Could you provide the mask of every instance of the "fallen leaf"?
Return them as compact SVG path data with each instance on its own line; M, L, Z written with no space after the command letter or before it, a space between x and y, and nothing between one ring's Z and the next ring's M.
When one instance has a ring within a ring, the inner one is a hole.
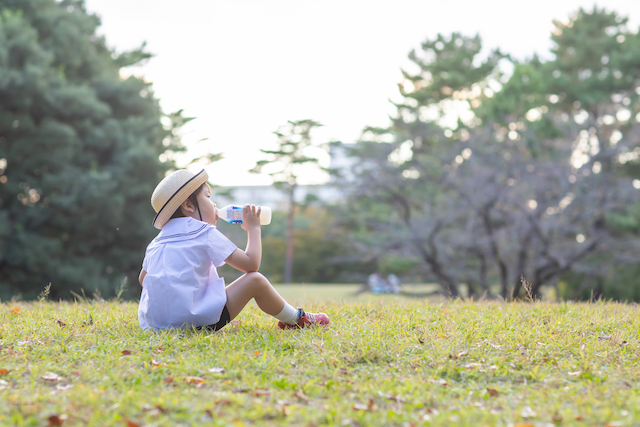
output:
M153 407L147 403L144 403L141 407L142 410L151 414L149 415L156 416L162 413L164 414L168 411L160 405L157 405Z
M155 367L166 366L166 364L164 363L159 362L154 359L152 359L151 364Z
M132 351L130 350L122 350L121 352L122 356L127 356L132 354Z
M205 418L210 421L213 420L213 413L210 409L206 409L208 410L205 410Z
M537 416L537 414L531 407L527 406L522 410L521 415L524 418L531 418ZM528 424L532 427L533 427L533 424Z
M568 375L573 376L579 376L581 373L581 371L575 371L573 372L568 372Z
M241 326L242 322L239 320L232 320L231 323L232 326Z
M47 372L46 374L41 377L41 379L48 381L59 381L63 378L62 377L56 374L51 372Z
M19 308L15 307L10 310L15 314L19 314L21 310Z
M534 427L534 424L532 423L522 423L518 424L515 424L515 427Z
M305 393L301 391L293 393L295 394L292 395L300 400L307 402L309 401L308 397L304 394Z
M347 418L342 421L342 425L345 426L358 427L361 425L358 421Z
M7 375L9 371L9 370L3 368L1 369L0 370L0 375Z
M622 341L620 344L621 347L625 347L626 346L630 344L626 341Z
M499 396L499 392L497 390L488 388L486 390L489 396L492 397L497 397Z
M215 367L208 369L208 372L215 373L222 373L224 372L224 368L220 367Z
M502 347L501 345L491 344L493 343L488 343L492 348L497 349L501 349Z
M126 422L127 427L140 427L140 424L131 420L127 419L125 419L125 424Z
M48 417L48 424L46 424L50 427L55 426L62 426L66 420L67 419L67 415L66 414L62 414L58 415L59 414L55 414Z
M62 328L66 327L66 324L60 320L56 320L55 323L56 323Z
M267 396L271 394L270 390L260 389L258 389L254 391L254 394L257 396Z
M197 385L204 384L205 380L204 378L198 377L186 377L186 381L189 383L193 383Z
M360 410L365 411L369 409L369 407L367 404L361 403L354 403L352 407L352 409L356 410Z
M418 342L421 344L424 344L424 340L422 338L418 338Z
M214 404L217 406L225 406L229 405L233 403L230 399L223 399L218 401Z
M58 384L57 386L56 384L56 389L59 390L64 391L68 390L74 386L71 384L62 385L64 384Z
M260 352L256 350L256 352L255 350L253 354L256 358L257 357L261 356L261 352Z
M172 377L167 377L163 379L163 382L166 384L170 384L174 382L174 378Z
M2 390L8 388L9 384L8 382L4 380L0 380L0 390Z
M602 341L606 340L610 340L611 338L611 336L598 336L598 339Z
M446 335L442 334L438 334L438 338L447 338Z
M561 423L563 419L562 415L561 417L557 412L553 415L552 420L552 422L555 423Z
M583 419L584 418L580 416L576 416L575 419L577 421L582 421Z
M161 353L164 351L164 348L160 347L159 346L156 350L156 352Z

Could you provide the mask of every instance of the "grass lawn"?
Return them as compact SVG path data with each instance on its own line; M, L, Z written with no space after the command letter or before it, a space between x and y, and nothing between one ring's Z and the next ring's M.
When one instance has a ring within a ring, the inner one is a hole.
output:
M329 327L298 331L279 331L274 320L251 306L234 323L216 334L191 331L142 332L137 325L137 304L118 302L6 302L0 304L0 426L120 426L271 425L402 426L425 425L511 426L581 425L636 426L640 420L639 367L639 319L637 306L611 303L577 304L429 301L393 296L357 296L340 288L302 286L278 287L295 304L301 303L309 310L323 309L333 320Z
M343 303L366 302L386 302L397 301L402 302L411 299L416 299L425 300L422 296L431 294L439 289L437 285L431 284L410 284L402 286L402 294L385 294L375 295L369 292L362 292L362 286L350 284L330 284L322 285L300 284L292 284L290 285L274 285L279 293L289 302L293 305L303 305L310 302L328 302Z

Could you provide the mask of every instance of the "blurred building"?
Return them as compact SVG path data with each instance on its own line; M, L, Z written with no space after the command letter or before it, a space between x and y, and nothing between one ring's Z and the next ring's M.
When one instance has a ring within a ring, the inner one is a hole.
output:
M288 202L286 193L270 185L250 185L248 186L233 186L213 188L215 203L219 206L224 206L228 204L237 204L242 205L248 203L269 206L273 209L277 210L286 208ZM326 203L336 202L342 199L342 191L335 183L335 179L331 178L328 183L315 185L298 185L296 189L295 198L296 203L302 203L315 200ZM330 164L329 168L348 180L351 175L350 170L354 160L347 155L348 149L355 144L331 144L330 149Z

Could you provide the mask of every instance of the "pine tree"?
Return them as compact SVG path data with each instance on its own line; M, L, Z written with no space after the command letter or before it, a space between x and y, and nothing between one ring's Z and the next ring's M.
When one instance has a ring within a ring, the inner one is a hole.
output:
M640 194L637 180L640 126L640 74L638 65L640 36L626 27L626 20L614 13L595 8L591 11L580 10L566 23L556 22L553 36L555 57L545 62L536 57L518 62L499 52L492 52L482 61L480 40L455 34L425 41L420 51L410 53L416 73L405 72L400 89L404 99L396 105L398 112L389 128L367 128L358 147L354 150L357 180L350 189L359 218L351 223L353 240L359 242L369 258L393 254L419 261L425 278L440 283L443 293L457 298L463 284L470 295L499 293L506 298L521 296L521 276L533 283L532 296L538 296L543 285L556 285L557 295L564 293L558 283L571 276L593 278L585 286L609 282L617 270L628 268L638 243Z
M274 171L267 173L274 179L274 185L286 193L288 200L288 209L286 235L287 244L284 275L284 283L289 284L292 280L294 252L294 223L296 202L295 195L300 167L310 165L318 166L318 158L307 155L308 148L313 146L311 138L311 131L322 125L317 122L308 120L291 121L274 133L278 138L278 148L274 150L259 150L270 158L258 161L252 172L261 173L268 164L277 167Z
M50 282L52 298L71 297L70 291L96 291L104 296L113 295L115 288L128 281L134 286L146 245L156 232L150 224L154 213L148 201L155 185L174 164L159 161L160 154L182 150L176 130L186 121L180 112L164 116L149 83L137 77L121 78L121 70L151 57L141 49L116 55L96 33L100 19L87 13L82 0L0 0L0 298L21 294L26 298L34 297Z

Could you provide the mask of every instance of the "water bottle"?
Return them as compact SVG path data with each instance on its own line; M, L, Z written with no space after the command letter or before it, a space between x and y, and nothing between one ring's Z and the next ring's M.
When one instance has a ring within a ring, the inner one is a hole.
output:
M218 214L219 218L224 220L229 223L234 224L243 224L243 207L238 205L228 205L218 209ZM271 220L271 208L263 206L261 206L261 210L259 218L260 220L260 225L266 225L270 224Z

